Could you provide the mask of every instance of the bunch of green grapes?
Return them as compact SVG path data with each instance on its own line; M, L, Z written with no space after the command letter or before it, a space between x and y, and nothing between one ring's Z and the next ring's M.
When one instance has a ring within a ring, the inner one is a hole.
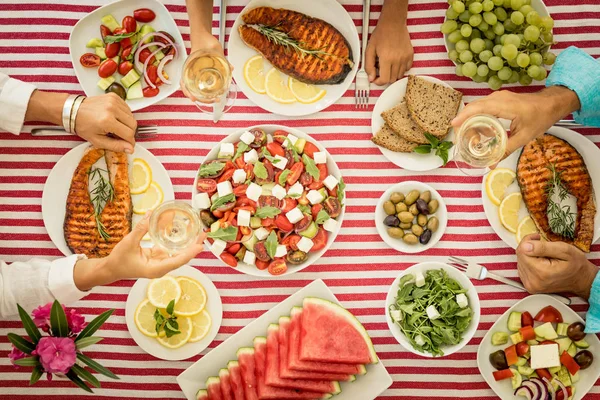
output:
M520 83L528 86L533 80L542 81L547 77L546 65L552 65L556 57L549 49L553 42L552 29L555 21L550 17L542 17L530 6L531 0L448 0L450 5L446 13L446 20L441 26L441 32L447 35L448 41L455 44L455 48L448 53L449 58L456 63L456 75L466 76L479 83L486 82L492 90L499 90L504 83Z

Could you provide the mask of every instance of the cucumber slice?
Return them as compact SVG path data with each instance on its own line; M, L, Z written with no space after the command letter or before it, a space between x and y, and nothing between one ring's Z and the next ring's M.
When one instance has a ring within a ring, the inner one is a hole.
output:
M295 148L298 153L303 153L304 148L306 143L306 139L302 138L299 138L294 145Z
M524 366L518 366L518 372L522 375L528 376L532 375L535 371L530 367L526 365L522 365Z
M508 329L513 332L517 332L522 327L521 322L521 317L522 313L513 311L509 316L508 323Z
M569 347L567 351L568 354L572 357L574 357L577 353L578 352L577 348L573 342Z
M548 322L535 328L534 328L536 335L548 340L554 340L558 338L558 336L552 324L553 323Z
M247 249L251 251L254 249L254 245L258 242L258 240L255 234L253 233L251 237L242 243Z
M569 324L565 323L558 323L556 331L559 336L567 336L567 332Z
M511 335L510 336L511 341L513 344L517 344L523 341L523 338L520 332L517 332Z
M548 371L552 374L556 375L561 369L561 366L556 366L558 367L552 367L548 368Z
M121 27L113 16L109 14L110 15L103 16L101 20L102 24L109 28L111 32L114 32L117 28Z
M503 345L507 343L508 341L509 336L507 333L503 332L496 332L492 335L491 342L492 340L492 345Z
M311 239L315 237L318 232L318 230L317 226L314 222L310 222L312 223L303 231L298 233L302 236Z
M103 60L107 58L104 47L96 47L95 50L96 55L97 55Z
M582 339L582 340L574 342L575 346L581 349L586 349L590 347L589 343L584 339Z
M566 368L565 366L562 366L560 370L557 374L557 379L562 382L565 386L571 386L572 384L570 374Z
M104 47L104 44L102 40L97 38L93 38L89 40L86 45L87 48L93 48Z
M103 78L98 81L97 86L101 88L104 91L113 83L115 82L115 78L112 76L111 76L107 78Z
M254 229L257 229L261 227L262 226L261 219L258 217L251 217L250 223L250 227Z
M164 54L161 52L157 52L155 55L156 62L157 61L159 61L163 59L164 58ZM152 54L154 52L159 49L158 48L157 46L150 46L149 49Z
M576 384L580 379L580 376L579 371L574 375L570 375L571 380L572 384Z
M518 357L518 360L516 364L518 366L525 366L527 364L528 360L526 358L522 357Z
M131 69L125 76L121 78L121 83L127 88L128 88L140 80L140 75L133 69Z
M216 221L211 225L210 230L210 231L214 233L215 232L219 229L220 229L220 221Z
M269 182L262 185L262 193L260 193L264 196L271 196L272 194L272 189L275 187L275 183L273 182Z
M535 345L539 345L540 342L536 340L528 340L527 343L528 344L531 346Z
M113 57L112 59L117 65L117 67L120 63L120 56L116 55L118 56Z
M149 25L143 25L140 30L139 35L139 39L143 38L147 34L155 31L153 27ZM151 43L153 39L153 36L149 37L142 43L144 44Z
M519 388L521 386L522 382L522 377L520 373L516 370L511 368L511 370L513 373L513 377L511 378L511 382L513 390L515 390Z
M567 337L563 337L565 338L560 338L555 340L555 341L559 346L559 354L563 354L564 351L568 351L568 350L572 343L572 340L569 338Z

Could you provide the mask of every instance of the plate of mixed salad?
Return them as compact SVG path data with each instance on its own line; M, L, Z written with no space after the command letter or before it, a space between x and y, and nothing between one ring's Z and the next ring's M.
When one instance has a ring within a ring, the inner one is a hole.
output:
M193 206L200 210L200 218L207 234L207 243L212 252L226 264L250 275L267 276L290 274L311 265L331 246L341 226L345 208L345 185L339 169L331 156L324 147L300 130L277 125L259 125L231 134L210 151L199 169L192 192Z
M600 376L600 370L593 355L600 354L600 342L594 334L585 334L585 321L567 306L547 295L533 295L522 300L509 309L492 327L484 337L478 350L478 365L481 373L489 385L501 399L556 400L582 400Z
M178 90L181 73L186 55L183 40L173 19L164 5L155 0L145 1L142 9L137 1L125 0L109 4L95 10L80 20L74 27L69 40L71 58L77 77L87 96L93 96L111 92L124 99L133 111L149 106L167 97Z

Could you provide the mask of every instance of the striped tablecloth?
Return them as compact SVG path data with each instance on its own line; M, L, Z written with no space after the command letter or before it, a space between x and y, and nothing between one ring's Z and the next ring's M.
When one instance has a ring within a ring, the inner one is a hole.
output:
M420 261L445 261L449 255L472 257L505 276L517 277L515 253L496 236L485 217L481 200L481 179L464 177L453 165L428 173L405 172L386 160L369 139L372 106L383 90L373 86L369 111L355 111L353 87L334 105L320 113L303 118L286 118L267 113L240 94L234 108L216 126L179 92L156 105L134 113L140 124L159 124L161 132L158 140L141 143L162 161L172 179L177 199L189 200L194 176L202 159L216 143L235 130L260 123L275 123L302 129L326 146L340 167L347 184L348 209L342 228L333 246L315 265L284 279L259 280L223 266L210 252L203 252L191 264L210 276L221 293L225 318L211 349L286 297L318 277L324 280L342 303L354 313L369 330L379 355L395 382L380 398L385 399L447 398L496 399L480 374L476 362L476 352L483 335L503 312L525 295L492 281L476 283L482 306L481 324L473 340L460 353L441 359L424 359L406 351L391 336L384 318L384 300L390 284L400 271ZM71 64L68 47L69 34L75 22L105 2L98 0L0 0L0 69L14 77L37 84L40 89L82 93ZM19 137L0 132L0 257L9 262L37 257L54 258L61 255L50 240L42 222L41 197L47 175L62 155L80 142L69 138L32 139L26 132ZM95 397L143 399L177 399L183 397L174 378L201 356L181 362L161 361L143 352L129 336L124 319L124 306L132 281L97 288L75 305L89 320L109 307L117 310L99 333L106 339L94 347L93 356L121 377L116 381L99 376L103 388L95 390ZM419 255L402 255L384 244L375 230L374 211L376 202L389 185L405 180L419 180L434 186L446 200L449 213L448 228L439 245ZM439 28L447 5L445 1L410 0L408 22L416 58L411 73L436 76L464 93L466 103L491 92L486 87L456 76L446 54ZM545 0L555 23L556 51L571 45L578 45L596 57L600 56L600 0ZM79 399L86 395L66 381L41 382L28 388L29 373L23 368L16 370L9 364L7 332L17 331L20 323L16 319L0 322L0 399L51 398ZM165 0L166 4L189 47L189 24L183 0ZM362 4L361 0L341 0L361 31ZM228 9L227 22L228 32L246 1L232 0ZM371 8L370 30L375 27L383 2L379 0ZM581 134L600 144L600 129L580 129ZM594 246L589 256L596 264L600 258L600 246ZM600 400L600 381L586 398ZM574 309L583 314L588 306L576 299ZM540 86L513 89L520 92L539 90ZM218 22L213 22L213 33L218 33Z

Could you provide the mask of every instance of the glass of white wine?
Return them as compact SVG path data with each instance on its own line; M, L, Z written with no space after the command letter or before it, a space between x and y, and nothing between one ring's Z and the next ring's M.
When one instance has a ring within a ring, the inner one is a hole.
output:
M459 169L465 174L471 176L482 176L486 174L490 171L490 167L501 161L504 156L506 150L508 137L507 132L500 121L496 117L485 114L481 114L472 116L465 121L460 128L455 138L454 155L454 161Z
M162 203L158 208L153 211L149 223L149 234L154 244L169 252L169 254L175 254L196 243L197 239L201 232L201 225L197 211L193 209L190 205L182 201L173 200Z

